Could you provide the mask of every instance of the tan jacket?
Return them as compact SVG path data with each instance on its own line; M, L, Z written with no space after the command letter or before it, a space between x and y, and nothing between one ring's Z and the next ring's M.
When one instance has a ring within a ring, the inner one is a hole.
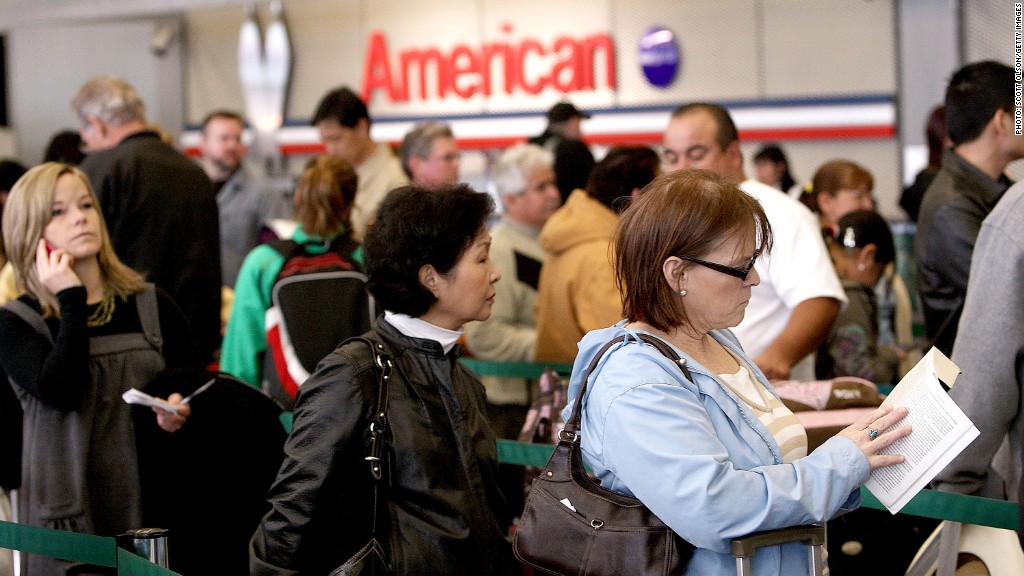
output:
M536 316L537 335L536 358L539 362L572 362L577 352L577 344L588 331L610 326L622 318L621 299L614 280L613 253L610 243L618 220L614 212L599 202L591 198L582 190L575 190L564 204L547 222L541 231L539 242L549 255L541 271L538 293Z

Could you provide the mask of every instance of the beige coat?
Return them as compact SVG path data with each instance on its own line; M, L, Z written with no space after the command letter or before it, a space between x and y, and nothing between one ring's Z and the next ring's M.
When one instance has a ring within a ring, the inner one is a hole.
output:
M572 362L577 352L577 344L588 331L610 326L622 318L622 307L620 295L614 280L613 253L610 243L618 220L614 212L581 190L575 190L564 204L547 222L541 231L539 242L549 255L541 271L538 293L536 316L537 336L536 359L540 362Z

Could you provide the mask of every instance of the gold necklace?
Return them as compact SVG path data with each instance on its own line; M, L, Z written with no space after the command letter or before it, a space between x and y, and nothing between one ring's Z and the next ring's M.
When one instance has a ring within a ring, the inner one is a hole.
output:
M107 293L98 305L95 311L87 318L87 327L95 327L102 326L110 322L116 307L116 302L113 294Z

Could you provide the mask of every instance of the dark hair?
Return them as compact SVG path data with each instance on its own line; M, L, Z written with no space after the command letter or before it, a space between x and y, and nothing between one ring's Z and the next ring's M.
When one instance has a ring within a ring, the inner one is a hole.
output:
M83 142L80 135L77 131L65 130L56 133L51 138L45 150L43 162L58 162L73 165L78 165L85 158L85 154L81 150Z
M295 214L304 231L311 235L325 237L338 232L341 228L350 226L350 215L358 185L358 176L348 162L333 156L325 155L310 159L297 184L294 195L296 206Z
M643 193L620 217L614 239L616 279L622 299L625 318L632 322L641 321L663 331L689 323L689 319L678 302L679 296L663 277L663 264L670 256L702 257L712 251L727 238L737 235L754 234L761 253L769 253L772 246L772 231L764 211L759 202L738 188L736 184L708 170L689 169L676 171L661 175L648 185Z
M349 87L339 87L327 93L320 101L311 122L314 126L327 119L331 119L337 122L342 127L351 128L355 127L360 119L366 119L368 127L370 123L367 106Z
M753 157L754 163L769 162L776 165L780 164L784 165L785 169L780 180L779 186L782 191L788 191L796 182L790 171L789 164L784 152L778 144L765 144Z
M205 116L201 124L201 130L204 134L209 123L215 119L227 119L236 121L244 127L245 123L244 117L239 113L231 110L223 109L219 109L211 112Z
M837 224L837 231L833 239L837 246L848 248L861 248L870 244L875 244L877 248L874 260L884 266L895 260L895 250L893 238L888 224L882 216L873 210L858 210L847 214L840 218Z
M929 154L928 165L936 168L940 167L943 154L946 147L946 141L948 137L946 126L946 110L944 105L939 105L932 110L927 120L925 133L928 147Z
M731 144L739 139L738 132L736 127L728 111L723 107L717 104L704 102L695 102L679 106L673 112L671 118L678 118L697 111L701 111L705 112L711 116L717 125L716 140L722 150L724 150Z
M9 192L17 181L26 173L28 169L20 163L11 159L0 160L0 191L5 191Z
M1004 64L991 60L969 64L954 73L950 80L945 96L947 130L954 147L975 140L999 109L1012 112L1014 101L1014 69Z
M431 265L439 274L448 274L484 227L495 206L489 194L475 192L466 184L431 190L413 186L399 187L390 192L380 205L374 224L370 226L363 243L368 279L367 287L382 309L417 317L427 312L436 299L419 281L419 272L424 265Z
M594 166L587 181L586 190L588 195L614 211L618 212L625 208L626 203L617 202L620 198L629 197L634 189L642 189L652 181L658 173L660 160L656 152L651 148L644 146L616 146L610 150L606 156Z

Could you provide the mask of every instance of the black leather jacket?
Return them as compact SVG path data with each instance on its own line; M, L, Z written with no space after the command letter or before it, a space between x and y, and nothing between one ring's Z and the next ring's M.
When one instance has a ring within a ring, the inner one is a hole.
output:
M948 150L944 154L942 167L925 194L920 211L914 249L917 265L918 285L922 301L928 339L947 356L951 356L960 316L963 308L973 250L982 222L1011 183L1005 176L996 182L953 152Z
M485 418L484 387L457 361L458 348L445 355L437 342L406 337L381 318L367 337L384 342L396 366L389 385L388 415L391 481L380 493L383 517L378 520L377 537L389 551L394 575L452 575L523 574L505 537L510 521L496 483L497 461L495 438ZM367 343L350 341L327 356L301 388L294 415L294 427L285 447L286 458L268 498L272 507L251 541L252 574L328 574L368 542L373 511L372 477L365 459L369 451L368 421L376 398L378 372Z

